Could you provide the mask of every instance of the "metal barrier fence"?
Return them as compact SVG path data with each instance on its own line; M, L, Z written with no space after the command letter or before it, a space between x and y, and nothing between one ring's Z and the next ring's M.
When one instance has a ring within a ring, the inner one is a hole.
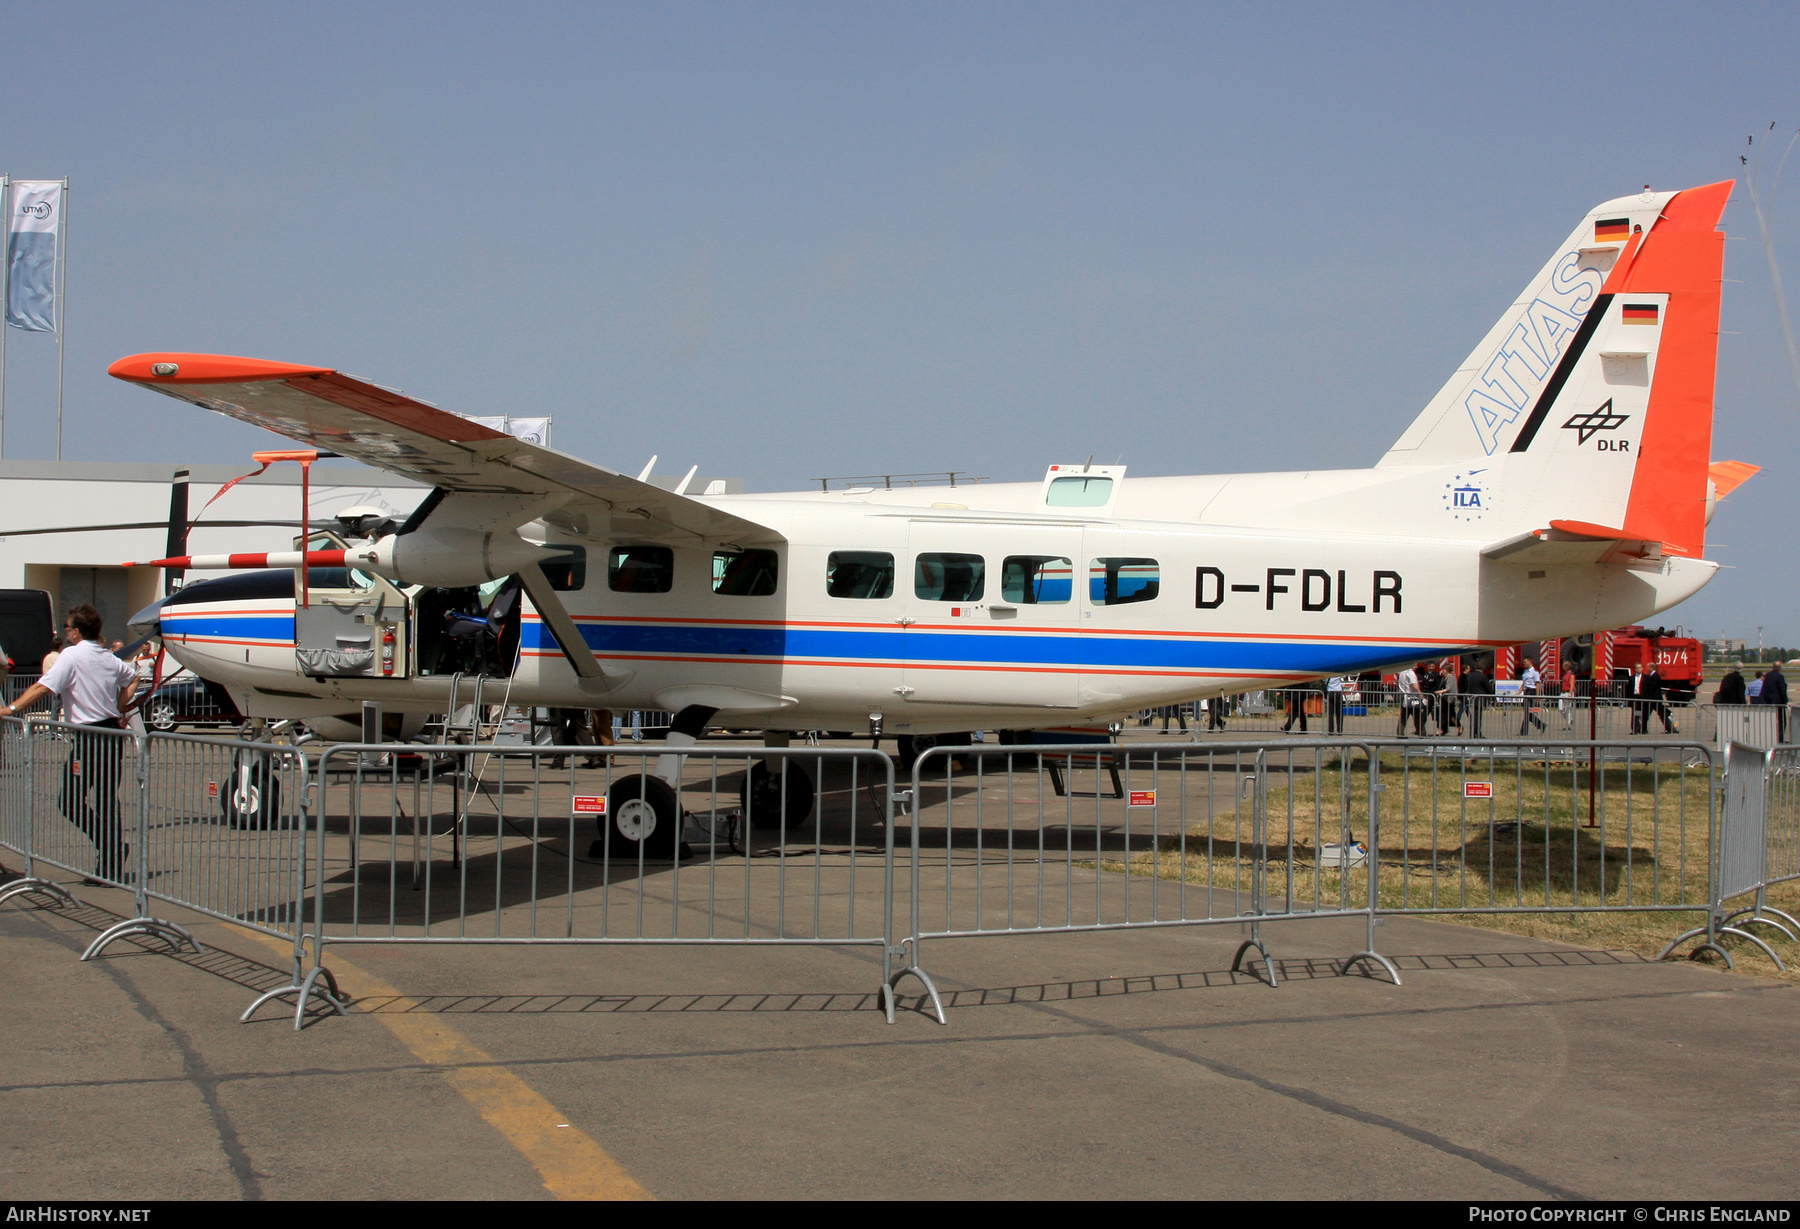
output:
M1261 927L1267 920L1361 916L1366 924L1364 947L1347 959L1398 973L1377 950L1373 931L1378 916L1620 911L1712 914L1715 909L1713 751L1702 742L1583 741L1458 744L1386 739L1231 745L1129 743L1003 750L939 747L913 764L909 883L912 957L920 961L928 940L1007 934L1231 923L1250 927L1233 968L1255 951L1272 986L1276 977Z
M1232 966L1237 971L1254 949L1271 987L1278 981L1260 925L1267 918L1362 916L1372 921L1364 849L1350 833L1353 796L1373 788L1374 777L1355 778L1353 756L1370 752L1353 744L1293 743L1276 746L1085 744L1014 749L935 748L913 763L909 831L910 964L942 1011L934 984L921 963L928 939L1225 924L1250 926ZM1298 829L1291 805L1285 814L1269 809L1271 782L1304 779L1313 789L1318 816L1331 809L1339 826L1311 852L1317 863L1338 867L1302 882L1293 873ZM1399 982L1396 968L1375 951L1371 926L1369 943L1346 962L1375 961Z
M183 927L150 913L161 901L294 942L292 982L250 1005L292 998L296 1028L316 1001L342 1012L326 949L336 945L554 944L865 945L881 950L880 1005L891 1022L900 980L917 975L940 1022L946 1017L924 956L934 940L1202 925L1246 927L1233 966L1278 984L1265 925L1307 919L1361 919L1362 947L1344 960L1401 979L1374 941L1381 916L1631 912L1703 918L1663 952L1690 940L1731 960L1720 939L1740 936L1780 960L1748 927L1800 933L1800 923L1765 904L1768 884L1800 876L1800 748L1760 749L1735 743L1722 758L1701 738L1466 742L1375 739L938 747L908 765L909 789L896 792L894 763L879 750L702 743L691 747L335 746L309 757L292 747L230 739L125 732L0 720L0 845L26 857L26 877L0 888L0 898L71 899L48 868L133 891L136 915L96 938L88 957L122 934L157 934L173 945L195 942Z
M892 1020L893 761L875 750L698 746L681 750L507 745L411 747L388 745L333 746L318 760L318 824L311 887L315 984L330 946L354 944L657 944L878 946L884 962L880 1001Z
M39 875L40 863L133 893L135 915L103 931L82 955L89 960L117 938L138 934L160 937L173 946L201 947L186 927L152 914L150 901L160 901L294 941L298 976L306 846L303 801L308 778L306 756L289 747L177 735L136 735L129 731L11 718L0 720L0 845L25 857L24 876L0 888L0 900L31 895L74 904L66 888Z

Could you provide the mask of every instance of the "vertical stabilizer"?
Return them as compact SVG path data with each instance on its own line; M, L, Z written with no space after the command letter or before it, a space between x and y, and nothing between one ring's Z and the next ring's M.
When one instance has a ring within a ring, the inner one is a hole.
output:
M1724 237L1716 227L1732 186L1730 181L1694 189L1613 200L1593 211L1383 460L1383 466L1487 462L1507 524L1514 529L1550 528L1662 543L1667 554L1698 556L1703 550Z

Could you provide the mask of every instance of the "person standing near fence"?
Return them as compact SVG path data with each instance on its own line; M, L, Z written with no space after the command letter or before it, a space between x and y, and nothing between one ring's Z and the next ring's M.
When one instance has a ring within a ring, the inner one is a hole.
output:
M1642 662L1634 664L1628 685L1631 709L1631 733L1634 735L1646 733L1648 728L1649 708Z
M1421 736L1425 735L1427 722L1436 722L1441 736L1447 732L1447 723L1444 711L1446 681L1440 662L1422 662L1417 670L1423 703L1418 724Z
M1713 698L1715 705L1743 705L1747 703L1746 685L1741 671L1735 666L1720 679L1720 685Z
M1180 733L1184 734L1188 733L1185 705L1180 704L1162 706L1160 710L1163 724L1160 733L1166 736L1169 732L1169 725L1171 718L1179 721Z
M1787 742L1785 729L1787 716L1788 696L1785 678L1780 668L1780 664L1776 663L1762 678L1762 685L1757 702L1764 705L1777 706L1777 741L1783 743Z
M1666 733L1679 732L1679 727L1672 719L1665 697L1665 685L1659 671L1653 662L1649 669L1643 672L1641 679L1643 706L1641 733L1648 734L1650 717L1653 713L1661 722Z
M1396 737L1405 738L1409 720L1416 710L1422 717L1420 684L1416 667L1407 667L1396 674L1396 687L1398 692L1399 708Z
M70 609L65 628L73 634L70 646L59 654L54 665L13 704L0 707L0 717L11 717L53 694L60 697L69 723L91 730L121 730L121 714L138 686L137 669L112 654L101 640L101 616L91 604L83 603ZM96 874L102 879L122 881L131 847L122 840L117 790L124 740L79 732L64 767L59 805L64 815L90 838L97 850Z
M1476 664L1462 676L1462 691L1466 698L1471 738L1481 739L1484 713L1488 696L1493 694L1492 683L1480 665Z
M1333 676L1326 681L1325 708L1328 734L1342 734L1344 730L1344 719L1345 693L1347 682L1343 676Z
M1199 702L1205 706L1206 720L1204 728L1206 732L1221 731L1226 730L1225 715L1229 699L1224 695L1217 695Z
M1523 717L1519 733L1521 737L1525 736L1532 725L1536 725L1538 729L1547 731L1547 727L1533 706L1539 698L1542 686L1542 676L1533 659L1528 657L1524 661L1524 668L1521 674Z
M1292 687L1286 690L1287 708L1287 720L1281 728L1283 732L1290 732L1295 720L1298 719L1301 734L1305 734L1308 728L1305 707L1305 697L1311 693L1309 689Z

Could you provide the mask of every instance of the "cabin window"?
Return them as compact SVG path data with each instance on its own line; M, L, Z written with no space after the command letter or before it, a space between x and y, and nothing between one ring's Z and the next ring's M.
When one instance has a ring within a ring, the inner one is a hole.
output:
M776 551L763 549L733 551L715 551L712 561L712 587L714 593L731 596L766 596L776 594L779 558Z
M543 562L539 565L549 581L552 589L558 591L579 591L585 587L586 573L586 553L584 547L573 545L549 544L551 548L564 553L554 558Z
M1046 505L1054 507L1103 507L1111 500L1113 479L1109 477L1070 476L1057 478L1051 481L1046 497Z
M1159 595L1160 571L1158 561L1150 558L1124 557L1091 559L1089 571L1089 601L1096 605L1119 605L1153 600Z
M892 596L895 565L894 556L886 552L864 551L834 551L828 556L827 591L831 597L859 599L884 599Z
M643 593L666 593L672 590L673 568L672 548L644 545L613 547L609 553L608 586L613 591Z
M981 600L985 589L985 562L981 555L953 553L925 553L917 556L915 562L915 595L922 600L953 602L972 602Z
M1071 560L1065 557L1047 556L1009 556L1004 559L1002 573L1002 597L1005 602L1024 604L1065 604L1072 600L1073 572Z

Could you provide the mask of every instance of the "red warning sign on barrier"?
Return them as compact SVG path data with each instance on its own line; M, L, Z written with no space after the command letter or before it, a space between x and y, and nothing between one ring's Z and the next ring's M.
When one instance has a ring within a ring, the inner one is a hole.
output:
M1465 781L1463 789L1464 798L1491 798L1493 794L1492 782Z
M220 796L220 786L218 782L209 780L206 784L206 795L209 800L217 800Z
M1156 805L1156 790L1131 790L1128 796L1128 807L1152 807Z
M604 815L606 811L606 798L602 796L572 796L572 815Z

